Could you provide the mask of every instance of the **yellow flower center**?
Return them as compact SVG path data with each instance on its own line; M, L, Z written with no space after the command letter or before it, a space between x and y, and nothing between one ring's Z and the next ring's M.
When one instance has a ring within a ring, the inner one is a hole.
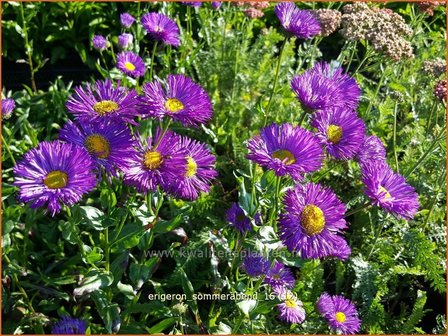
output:
M194 159L190 156L188 156L186 157L187 161L187 169L185 175L186 177L190 177L195 175L197 171L197 164Z
M345 322L346 320L346 315L342 312L337 312L335 315L336 320L341 323Z
M380 186L379 189L380 192L385 193L384 199L386 199L391 198L391 194L389 193L387 189L382 186Z
M286 150L277 150L272 153L272 157L281 160L284 164L289 165L290 165L296 162L296 158L294 156L290 151Z
M108 100L103 100L105 101L98 102L94 104L93 108L95 112L102 116L106 115L105 114L114 112L118 110L119 109L119 105L116 103L112 101Z
M183 103L179 100L175 98L169 98L165 103L165 108L170 112L175 113L183 109L184 109L184 107Z
M103 159L107 158L110 154L110 146L108 141L104 136L97 134L92 134L87 137L85 141L85 145L88 150L91 154L93 154L99 158Z
M43 181L46 186L51 189L56 189L63 188L67 185L68 179L68 177L66 173L58 170L54 170L47 174Z
M340 140L343 134L342 128L339 126L331 124L328 128L327 131L327 136L328 140L334 144L337 144Z
M143 163L145 167L146 168L150 170L154 170L159 168L163 162L163 160L162 156L159 152L155 151L149 151L145 153L144 158L144 163Z
M287 307L292 308L293 308L297 307L297 303L292 295L288 293L286 296L285 303Z
M125 65L125 68L129 71L134 71L135 69L135 65L130 62L125 62L124 67Z
M322 210L318 207L314 205L306 205L302 211L301 220L301 224L304 230L308 236L318 234L324 230L325 224L325 218Z

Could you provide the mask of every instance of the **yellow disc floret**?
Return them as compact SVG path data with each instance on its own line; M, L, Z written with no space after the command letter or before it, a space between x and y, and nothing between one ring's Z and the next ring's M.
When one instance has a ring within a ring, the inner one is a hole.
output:
M382 186L381 187L380 185L379 190L381 193L385 193L384 199L388 199L391 198L391 194L389 193L387 189Z
M104 136L97 134L93 134L88 136L87 137L85 141L85 145L89 152L99 158L104 159L110 156L110 146L109 142Z
M335 314L335 318L338 322L342 323L346 321L346 315L342 312L338 312Z
M187 169L185 175L187 177L191 177L195 175L197 171L197 164L194 159L190 156L188 156L186 157L187 161Z
M323 211L318 207L314 205L306 205L303 210L301 216L301 224L304 230L308 236L318 234L324 230L325 224L325 219Z
M130 62L125 62L124 67L129 71L134 71L136 67L135 66L135 65Z
M290 151L286 150L277 150L272 153L272 157L281 160L284 164L289 165L290 165L296 162L296 158L294 156Z
M327 136L328 140L334 144L337 144L340 140L343 134L343 131L341 127L336 125L331 124L328 128L327 131Z
M94 104L93 108L95 112L102 116L106 115L105 114L114 112L118 110L119 109L119 105L116 103L112 101L108 100L104 100Z
M184 109L184 107L183 103L179 100L175 98L169 98L165 103L165 107L169 112L174 113Z
M68 177L66 173L58 170L54 170L47 174L43 181L46 186L51 189L56 189L63 188L67 185L68 181Z
M144 161L143 163L145 167L146 168L150 170L154 170L159 168L162 164L163 162L163 158L161 154L159 152L155 151L149 151L145 153L144 157Z

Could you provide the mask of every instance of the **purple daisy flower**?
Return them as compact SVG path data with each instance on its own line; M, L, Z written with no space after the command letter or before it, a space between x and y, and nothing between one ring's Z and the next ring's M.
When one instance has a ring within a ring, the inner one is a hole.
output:
M213 112L210 98L205 90L188 77L181 75L169 75L166 82L154 81L143 86L142 111L149 116L155 116L161 118L168 116L174 120L179 121L186 127L193 126L197 126L210 120Z
M2 118L4 119L9 119L16 105L14 100L11 98L5 98L7 99L2 99L1 103L2 111Z
M144 28L147 32L154 40L162 42L163 44L170 45L177 47L180 45L179 34L179 28L175 21L164 15L159 13L151 12L153 13L148 13L142 16L141 21Z
M274 9L276 15L285 31L294 36L299 38L306 39L312 38L320 33L321 29L319 22L311 12L306 10L299 10L294 3L290 2L283 2L277 4Z
M320 111L312 115L312 120L311 125L317 129L316 136L325 147L329 154L330 155L337 159L346 160L353 158L356 154L364 140L365 134L365 125L362 119L358 117L357 112L344 108L335 108L333 109Z
M106 49L108 45L108 41L107 40L104 36L98 35L94 35L92 39L93 46L96 50L101 51L102 51Z
M278 295L284 295L286 290L293 288L295 283L295 279L293 274L290 269L286 267L283 263L276 261L273 267L269 269L264 280L265 283L271 286L274 292Z
M294 76L291 82L291 86L303 108L308 112L334 107L346 107L354 110L357 108L361 92L360 88L354 79L343 73L342 67L336 67L324 62L319 62L312 68L297 76Z
M119 48L123 49L127 49L128 48L132 45L133 41L133 35L128 33L124 33L118 36L118 44Z
M324 292L320 297L317 303L317 309L322 316L326 319L330 327L339 333L346 334L354 334L359 332L361 324L356 308L351 301L339 295L331 296Z
M298 324L302 323L305 319L306 314L302 302L295 296L296 295L288 290L282 298L283 302L277 305L277 309L279 312L278 318L289 323L294 323Z
M347 227L344 217L346 209L345 205L339 200L333 191L318 184L310 183L303 185L298 185L294 188L287 191L283 199L284 209L285 213L281 215L279 223L280 238L285 244L289 251L297 253L303 258L308 259L334 256L343 260L348 258L351 251L344 239L337 234Z
M413 187L406 183L406 179L402 176L394 172L386 163L378 161L372 161L363 165L362 174L362 181L365 186L364 193L371 199L373 204L380 207L389 212L406 219L412 219L418 210L419 206L418 196Z
M220 1L212 1L211 4L212 8L217 9L218 9L222 6L222 2Z
M243 234L252 230L252 225L249 217L246 216L243 210L238 204L239 203L233 203L231 207L227 210L226 215L226 220L231 223L229 224L237 230L242 234Z
M366 164L370 164L373 160L382 162L386 163L386 150L381 140L374 135L365 137L364 141L360 147L355 158L363 168Z
M185 5L191 6L194 7L200 7L202 6L202 2L201 1L195 2L190 2L182 1L181 3Z
M252 251L247 251L247 253L243 261L243 268L248 275L252 277L256 277L267 273L270 267L270 262L266 259L260 254Z
M139 192L146 193L149 191L156 191L157 185L161 185L165 189L174 181L182 178L186 175L187 163L184 151L179 151L180 136L173 132L168 131L164 134L160 129L156 129L156 136L153 138L149 137L144 144L137 143L137 150L131 155L127 157L126 167L122 168L124 175L124 181L128 184L134 186Z
M84 334L86 333L87 325L86 321L80 319L72 318L67 316L63 316L52 328L51 334L56 334L62 335L69 334Z
M299 127L294 127L288 123L278 125L274 123L262 129L260 135L256 135L248 141L247 146L250 152L246 157L255 162L268 169L273 169L277 176L291 175L294 179L301 180L304 174L320 169L323 159L323 150L319 142L310 131L304 129Z
M186 173L182 178L175 181L168 187L168 191L178 197L189 200L194 200L198 198L200 192L208 193L210 189L210 181L217 176L217 172L214 170L215 158L206 147L206 145L184 136L181 139L179 144L180 150L184 152L186 161Z
M139 101L137 92L133 90L129 90L118 85L116 89L108 78L106 81L97 81L95 85L88 84L86 88L79 87L75 88L75 94L70 97L66 104L70 113L74 114L76 118L90 121L95 120L104 120L102 121L112 120L116 122L126 122L135 124L133 118L138 116L138 105Z
M123 13L121 14L120 15L120 22L122 27L126 28L130 28L134 22L135 20L135 18L131 15L128 13Z
M120 71L129 76L135 78L141 77L145 75L146 69L145 65L141 57L134 53L130 51L126 51L121 53L117 55L117 61L116 66Z
M69 120L61 130L59 136L60 140L72 143L85 148L96 162L99 167L103 166L109 175L117 176L117 167L126 167L126 162L125 158L129 156L134 150L133 146L134 142L132 136L128 127L122 124L118 124L110 122L107 123L95 121L87 122L82 120L78 125Z
M41 142L37 148L32 149L24 155L24 159L14 167L15 180L14 185L19 187L19 198L21 202L31 202L31 208L35 208L42 207L47 204L48 209L52 216L61 211L61 202L67 206L71 206L80 200L82 196L92 190L96 185L96 179L93 170L95 165L88 152L84 149L73 144L69 144L56 141L54 142Z

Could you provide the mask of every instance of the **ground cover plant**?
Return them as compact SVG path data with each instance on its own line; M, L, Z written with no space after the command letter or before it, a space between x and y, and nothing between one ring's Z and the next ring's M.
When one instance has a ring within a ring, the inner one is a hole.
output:
M149 334L160 333L193 334L331 334L446 334L446 203L446 111L445 6L440 3L256 2L144 2L128 3L36 2L30 3L2 2L2 58L17 65L2 69L3 83L21 71L28 75L13 88L2 88L2 332L6 334ZM76 59L80 70L72 82L54 70ZM56 77L44 81L51 68Z

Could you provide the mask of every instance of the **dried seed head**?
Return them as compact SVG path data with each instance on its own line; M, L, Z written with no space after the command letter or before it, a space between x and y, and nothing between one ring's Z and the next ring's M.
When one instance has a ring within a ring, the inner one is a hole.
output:
M320 9L312 11L318 20L321 27L321 31L320 36L328 36L339 28L341 21L342 16L340 12L336 10L326 9Z
M435 77L438 77L443 74L446 73L446 64L445 60L439 59L435 59L437 60L432 60L426 61L423 63L422 70L425 74L431 75Z
M447 81L445 80L441 80L437 82L434 89L434 95L441 101L446 101L447 89Z

